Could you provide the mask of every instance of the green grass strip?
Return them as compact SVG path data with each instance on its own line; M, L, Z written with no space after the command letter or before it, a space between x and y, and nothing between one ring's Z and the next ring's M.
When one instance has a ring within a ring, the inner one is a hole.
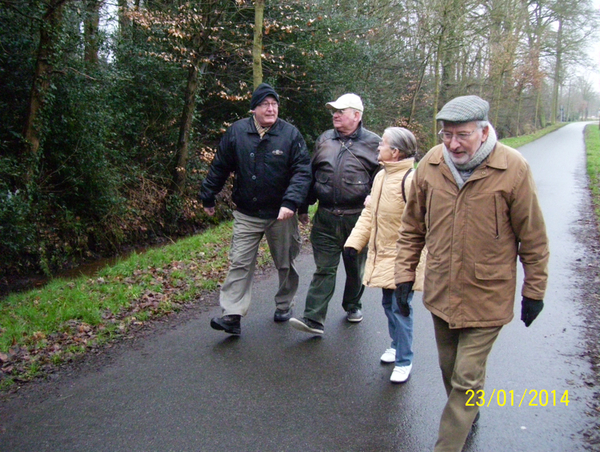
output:
M0 301L0 389L8 389L16 381L27 380L43 373L45 366L59 364L126 332L132 327L181 309L185 305L197 302L202 294L216 289L224 279L228 268L228 255L232 232L232 221L219 225L193 237L182 239L173 244L141 253L134 253L114 265L105 267L92 277L82 276L75 279L54 279L42 288L11 294ZM257 265L265 267L271 260L264 240L260 247Z
M591 193L597 219L600 221L600 128L598 124L588 124L585 129L585 140L587 160L587 171L590 183Z
M511 137L500 140L502 143L515 149L525 145L542 137L547 134L552 132L562 127L568 123L557 123L540 130L532 134L516 137Z

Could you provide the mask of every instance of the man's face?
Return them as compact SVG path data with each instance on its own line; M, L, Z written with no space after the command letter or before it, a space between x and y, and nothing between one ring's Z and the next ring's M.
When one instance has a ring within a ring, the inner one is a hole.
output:
M336 130L342 135L350 135L357 129L360 122L360 113L352 108L346 108L341 110L332 110L333 120L333 125Z
M489 131L489 127L485 127L481 129L477 127L477 122L457 123L444 122L442 131L440 132L443 142L448 150L453 163L461 165L469 162L481 146L487 139Z
M267 128L272 126L276 121L278 117L278 104L274 96L267 96L253 111L253 112L258 123L263 127Z

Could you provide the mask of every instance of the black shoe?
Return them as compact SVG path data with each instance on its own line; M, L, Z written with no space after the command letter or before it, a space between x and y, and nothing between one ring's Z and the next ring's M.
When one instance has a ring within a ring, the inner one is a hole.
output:
M321 324L310 319L304 318L300 319L292 318L290 321L290 325L294 328L300 331L317 335L322 335L324 332L324 328Z
M473 418L473 425L472 423L471 428L473 428L477 427L477 421L479 421L479 415L480 411L477 412L477 417L476 415L474 420Z
M276 309L275 313L274 314L274 322L284 322L289 321L292 316L293 312L293 308L290 308L287 310Z
M225 315L222 317L216 317L211 319L210 325L213 329L221 331L234 335L241 335L240 315Z
M363 315L361 310L357 308L353 308L348 311L347 312L347 321L353 323L357 323L362 321L363 319Z

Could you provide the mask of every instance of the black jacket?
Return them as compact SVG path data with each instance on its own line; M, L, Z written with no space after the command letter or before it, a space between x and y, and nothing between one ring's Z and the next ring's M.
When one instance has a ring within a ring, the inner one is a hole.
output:
M313 182L307 201L300 209L300 213L305 213L308 208L307 204L312 204L319 200L319 207L333 212L337 214L346 214L360 213L363 208L365 198L369 195L373 179L379 168L377 148L381 138L376 134L364 128L361 123L358 129L349 137L341 136L334 128L321 134L316 143L312 163Z
M226 132L222 138L216 155L201 188L200 196L204 207L214 207L215 198L231 173L235 173L232 198L236 205L237 210L247 215L266 219L277 218L281 206L295 211L306 198L311 181L310 157L304 140L297 128L280 118L261 139L254 123L254 118L250 117L235 122Z

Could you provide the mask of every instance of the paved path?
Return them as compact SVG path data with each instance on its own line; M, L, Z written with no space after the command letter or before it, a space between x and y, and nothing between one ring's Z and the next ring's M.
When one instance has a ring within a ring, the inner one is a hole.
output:
M103 367L88 365L78 372L3 402L0 408L0 451L22 452L29 451L240 451L244 452L315 451L416 452L432 450L445 397L437 362L431 318L422 305L420 295L415 296L415 362L410 380L402 386L389 383L391 367L380 364L378 359L389 341L378 289L367 289L364 299L364 322L349 325L341 308L339 289L331 304L323 338L313 338L272 320L276 275L270 272L256 283L252 310L242 323L242 337L234 338L208 328L210 318L220 312L216 306L112 353ZM581 432L590 425L587 413L594 389L585 384L591 369L584 356L580 283L574 267L585 251L577 240L582 208L588 208L582 135L583 124L572 124L521 149L534 170L551 240L551 274L545 310L529 329L516 319L502 331L489 360L486 394L496 390L494 401L482 411L481 419L465 451L532 451L557 452L585 450ZM314 267L309 253L298 260L302 275L298 311L303 307L307 286ZM534 399L533 391L547 391L550 398L546 406L524 406ZM508 395L504 406L499 406L497 396L500 389ZM567 390L569 406L559 401Z

